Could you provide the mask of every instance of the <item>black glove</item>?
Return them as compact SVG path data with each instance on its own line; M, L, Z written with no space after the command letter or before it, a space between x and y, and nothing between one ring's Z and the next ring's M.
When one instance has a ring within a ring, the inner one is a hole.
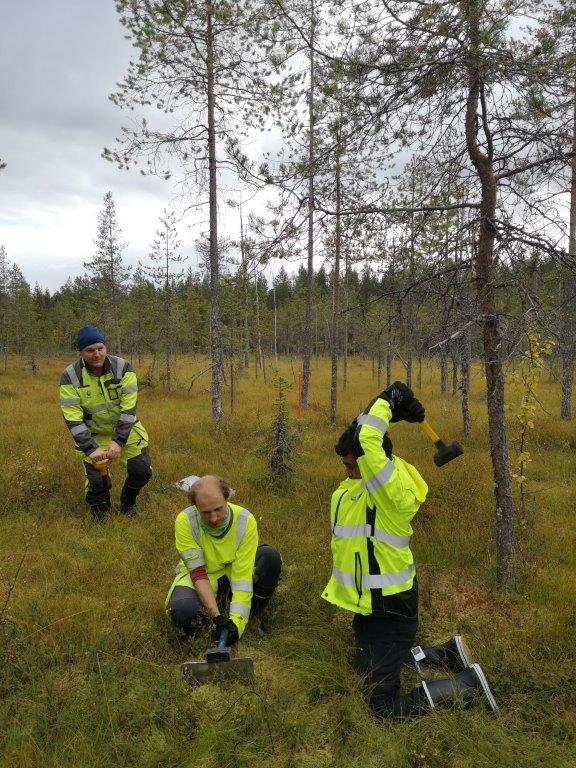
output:
M214 617L214 624L213 639L214 643L218 643L223 630L227 630L228 633L226 641L226 646L231 646L238 642L239 637L237 628L232 620L221 615L219 615Z
M391 407L392 415L391 422L397 422L402 420L410 422L422 422L425 417L425 411L420 401L415 398L411 389L406 385L400 381L396 381L381 393L380 397L388 401Z

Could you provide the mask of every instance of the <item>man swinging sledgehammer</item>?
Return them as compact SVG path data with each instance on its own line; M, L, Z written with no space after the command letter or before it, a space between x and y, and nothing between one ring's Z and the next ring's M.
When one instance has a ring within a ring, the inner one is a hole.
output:
M458 636L442 646L413 649L418 625L418 590L414 562L410 548L411 520L426 498L428 486L414 467L392 453L392 444L387 434L390 423L401 421L423 422L425 409L405 384L396 381L375 398L341 436L335 448L343 463L347 476L332 496L331 517L333 569L331 577L322 595L327 601L354 614L355 655L354 666L366 679L369 691L369 706L375 717L403 719L421 715L440 705L451 704L458 698L468 701L478 694L495 711L497 706L481 668L476 664L470 664ZM438 679L423 679L419 685L405 695L400 692L400 670L411 657L420 669L434 663L455 672L455 676Z

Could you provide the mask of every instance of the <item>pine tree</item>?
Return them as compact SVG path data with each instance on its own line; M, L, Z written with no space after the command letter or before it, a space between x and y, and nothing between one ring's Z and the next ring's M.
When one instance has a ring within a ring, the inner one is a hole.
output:
M178 251L180 244L176 227L176 218L174 213L164 210L164 214L159 218L160 226L156 233L156 237L151 247L149 256L154 266L142 266L144 271L158 288L162 297L162 303L160 323L162 331L165 361L165 384L167 391L171 390L172 366L172 353L174 329L174 291L183 276L183 271L174 272L172 267L173 263L180 263L186 259Z
M13 264L10 269L8 280L8 325L12 348L15 354L22 355L30 355L33 372L35 372L35 362L37 330L35 307L30 287L18 265Z
M6 249L4 245L0 245L0 353L2 354L4 371L6 372L7 368L8 348L8 309L9 297L8 292L10 269L10 264L7 257Z
M220 265L217 198L222 146L226 139L243 134L245 127L239 114L238 105L253 105L267 71L262 50L258 50L253 43L254 27L263 8L249 0L232 4L226 1L209 3L186 0L172 2L149 0L118 0L117 7L121 21L138 51L136 59L130 63L127 75L111 98L120 107L148 106L153 104L165 117L156 128L144 117L137 128L124 129L119 150L104 149L104 156L125 169L144 160L147 173L170 177L173 163L182 172L184 193L195 196L194 204L207 205L209 221L210 317L212 371L212 420L215 427L219 427L222 417L223 360L220 308ZM260 111L255 121L263 119Z
M444 3L387 0L375 15L373 4L356 4L352 23L343 29L346 51L342 60L351 77L358 79L365 116L364 127L378 133L383 143L401 142L405 148L425 150L435 163L439 175L444 172L438 149L449 144L465 175L474 187L475 195L465 201L416 201L411 210L426 212L463 208L476 210L475 280L483 328L483 352L487 390L490 449L494 478L497 577L500 585L515 589L515 553L513 502L505 425L502 329L495 288L495 261L501 240L508 246L525 240L547 244L541 230L545 217L531 216L532 229L518 227L515 215L518 208L538 211L534 203L562 166L572 154L564 133L557 130L557 122L541 111L535 123L526 74L532 67L533 54L520 44L514 6L504 0L489 4L484 0L451 1ZM391 212L390 207L380 204L363 210ZM333 61L335 48L333 42L324 58Z
M103 207L98 215L97 236L94 241L96 251L91 261L83 264L93 277L94 290L94 300L96 307L98 323L106 330L111 351L117 354L122 354L122 320L121 305L124 299L130 270L123 265L122 254L127 245L122 239L122 232L118 223L112 192L106 192Z

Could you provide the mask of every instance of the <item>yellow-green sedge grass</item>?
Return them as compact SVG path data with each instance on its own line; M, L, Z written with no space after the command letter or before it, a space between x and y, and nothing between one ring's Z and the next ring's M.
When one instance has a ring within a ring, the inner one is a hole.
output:
M440 641L459 630L486 673L502 711L496 718L478 705L469 710L439 711L410 724L375 723L366 710L360 682L350 669L351 616L324 603L319 597L330 570L328 511L330 495L343 474L333 446L341 430L386 383L373 380L371 360L350 358L347 391L338 390L338 429L328 426L330 361L314 359L308 409L297 419L294 387L286 392L289 418L300 439L292 455L293 479L284 489L268 484L265 447L277 397L276 374L291 383L299 362L267 360L267 384L253 368L235 373L235 410L230 410L229 387L223 392L224 420L218 434L211 426L209 372L189 383L207 364L206 359L181 357L176 360L174 392L166 394L160 384L140 390L139 413L150 434L155 476L142 495L143 522L114 517L106 526L93 526L82 498L82 471L58 408L58 378L68 359L40 360L38 374L32 378L22 359L10 358L7 374L0 374L0 650L0 764L7 766L150 766L364 768L408 768L573 765L575 725L573 699L576 663L572 638L574 574L574 428L558 421L559 384L542 381L536 386L548 413L539 410L531 439L527 481L529 518L518 522L518 594L501 594L496 591L493 534L494 509L482 367L474 365L471 390L472 436L463 437L458 395L440 394L439 372L433 362L424 362L421 389L414 387L432 425L444 439L460 441L466 454L440 469L432 461L434 449L416 425L399 424L391 431L395 451L416 465L430 484L429 500L414 520L413 548L421 585L421 642ZM185 686L178 673L179 662L204 652L207 637L191 643L180 638L165 617L163 605L174 567L173 519L188 501L172 484L186 474L220 473L236 488L236 499L257 515L261 540L277 545L284 557L284 575L268 618L270 637L262 641L251 627L242 639L242 654L253 656L257 675L254 688L208 686L194 691ZM508 394L511 458L515 448L515 411L521 394L510 384ZM117 505L124 471L113 468L113 497ZM134 366L142 378L151 360ZM401 364L394 367L393 378L405 379ZM406 672L407 687L418 681Z

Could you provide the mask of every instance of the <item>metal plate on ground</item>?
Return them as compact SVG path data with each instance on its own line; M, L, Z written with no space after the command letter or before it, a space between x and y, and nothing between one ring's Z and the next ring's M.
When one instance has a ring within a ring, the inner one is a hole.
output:
M203 661L189 661L181 664L181 668L182 674L186 682L193 686L199 685L210 682L214 682L239 681L250 685L254 680L254 675L253 660L250 658L240 658L227 661L210 663Z

